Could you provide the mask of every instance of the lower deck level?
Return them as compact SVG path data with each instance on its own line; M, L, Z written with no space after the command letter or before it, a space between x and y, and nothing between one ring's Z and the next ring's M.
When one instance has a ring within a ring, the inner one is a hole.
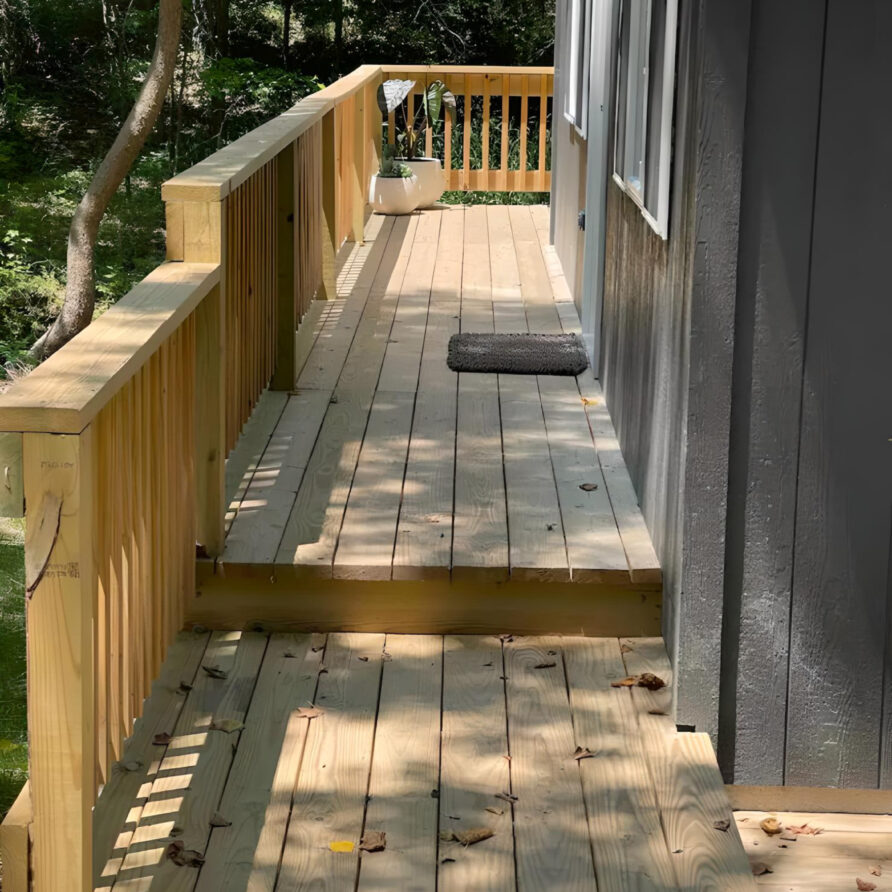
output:
M95 810L97 889L239 892L246 890L456 890L470 892L569 890L615 892L686 889L755 890L754 882L707 736L676 732L671 717L670 670L661 639L547 637L217 632L182 634L172 648L141 721ZM617 683L647 671L668 685L657 690Z

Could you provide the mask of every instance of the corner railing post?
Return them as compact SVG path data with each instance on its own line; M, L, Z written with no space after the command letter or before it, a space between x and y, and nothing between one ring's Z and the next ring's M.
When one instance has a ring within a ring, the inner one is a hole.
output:
M26 551L29 758L34 820L33 892L92 888L92 811L96 790L93 631L97 584L94 562L94 463L92 427L88 426L80 435L24 434L24 482L26 506Z
M322 285L320 292L321 299L332 300L336 298L335 260L338 246L337 239L337 215L339 204L338 197L338 167L336 121L336 110L333 108L325 114L322 120L322 208L323 217L322 238Z
M277 155L276 238L276 288L277 306L275 371L270 385L272 390L292 390L295 384L295 334L298 322L295 268L295 181L296 147L293 141Z

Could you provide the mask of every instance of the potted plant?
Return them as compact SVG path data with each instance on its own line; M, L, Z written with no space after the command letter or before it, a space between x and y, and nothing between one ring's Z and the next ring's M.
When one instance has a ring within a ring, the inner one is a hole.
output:
M384 114L389 114L399 108L402 113L401 129L397 132L396 141L402 153L401 161L411 168L417 179L418 207L428 207L438 201L446 187L440 159L424 157L421 153L426 129L438 120L442 111L450 115L454 124L456 116L456 99L441 80L425 83L418 111L411 113L406 103L416 82L411 80L390 79L379 86L377 95L379 107ZM397 115L395 120L399 127L400 123Z
M417 178L409 166L394 157L394 152L392 146L385 146L378 173L372 176L370 181L369 202L373 210L381 214L400 215L411 213L417 207L418 199Z

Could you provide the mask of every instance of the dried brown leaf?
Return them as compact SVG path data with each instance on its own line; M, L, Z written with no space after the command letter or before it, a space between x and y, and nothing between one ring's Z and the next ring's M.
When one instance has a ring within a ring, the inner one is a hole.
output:
M873 892L877 889L877 885L870 881L859 878L856 878L856 888L861 892Z
M659 716L663 716L667 715L666 711L662 709L654 708L647 711L649 715Z
M598 489L598 484L587 482L579 485L579 489L583 491L588 492L594 491Z
M156 734L153 738L153 745L166 746L170 743L173 738L171 734L167 732L163 732Z
M513 642L514 638L513 634L506 633L498 636L500 641L504 643L509 643Z
M205 673L210 677L217 679L226 679L228 676L228 672L216 665L203 665L202 668Z
M768 816L760 821L760 827L767 835L776 835L781 833L784 828L778 818L773 816Z
M574 760L579 761L585 759L594 757L595 754L587 747L577 746L573 755Z
M366 656L360 656L356 659L363 662L368 662L370 657Z
M652 691L660 690L666 686L666 682L658 676L650 672L646 672L637 677L637 685Z
M823 828L810 826L807 823L802 825L788 825L786 828L787 832L794 835L818 835L823 832Z
M316 706L312 706L308 707L301 707L297 709L297 715L304 718L311 719L318 717L324 714L324 710Z
M211 827L227 827L232 825L232 821L229 821L218 812L216 812L210 817L209 823Z
M878 877L882 875L882 869L880 865L874 865L869 868L869 873L874 876Z
M633 648L627 644L623 643L620 648L622 654L633 652Z
M518 801L518 797L510 792L502 792L500 793L494 794L496 798L500 799L509 803L513 803Z
M488 812L495 815L500 816L504 814L504 809L499 808L490 806L485 809Z
M473 845L494 836L494 832L489 828L483 827L479 827L452 833L454 840L466 847Z
M383 851L386 846L386 831L366 830L361 839L359 847L361 851L372 852L376 852Z
M751 865L751 871L754 876L761 876L767 874L774 873L769 866L763 862L753 862Z
M129 760L124 762L119 763L122 769L127 772L134 772L140 770L143 766L143 762L136 760Z
M537 669L543 669L556 667L556 661L544 661L537 664L532 668Z
M624 678L613 682L611 682L611 687L619 688L620 687L631 687L636 685L638 680L638 676L628 676Z
M193 686L189 683L181 681L178 688L177 692L181 694L185 694L192 690Z
M179 866L187 866L200 868L204 863L205 859L203 854L194 850L185 849L184 844L181 840L175 840L169 844L167 851L167 857L174 863Z
M718 830L724 832L728 832L730 825L730 819L721 819L713 822L713 827Z

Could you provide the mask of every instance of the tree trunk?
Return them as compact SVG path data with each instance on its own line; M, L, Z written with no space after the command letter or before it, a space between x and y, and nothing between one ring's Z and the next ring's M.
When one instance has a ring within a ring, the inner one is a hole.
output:
M285 70L290 70L291 66L290 51L291 24L293 0L284 0L284 12L283 35L282 44L283 42L283 62Z
M141 150L159 115L176 66L182 15L182 0L160 0L157 38L152 61L141 91L117 137L96 172L73 217L69 233L67 253L67 285L62 310L50 328L32 348L32 355L40 360L55 352L91 321L95 303L94 270L94 249L100 223L111 199L121 184Z

